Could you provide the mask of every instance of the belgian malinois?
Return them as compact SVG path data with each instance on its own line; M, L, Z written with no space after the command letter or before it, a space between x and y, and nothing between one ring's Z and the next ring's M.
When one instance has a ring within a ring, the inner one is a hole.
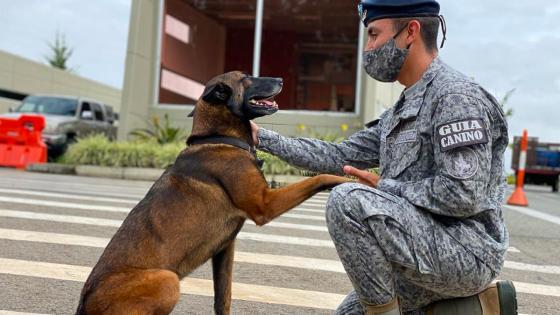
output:
M217 314L229 314L231 301L231 277L234 254L234 240L247 218L262 226L322 190L350 180L332 175L319 175L279 189L270 189L257 164L256 157L250 149L253 145L249 120L274 113L279 109L273 97L282 90L282 78L255 78L240 72L230 72L211 79L195 107L192 133L188 140L189 145L154 184L143 199L131 211L109 243L84 285L76 314L169 314L180 297L179 280L211 258L212 262L214 287L214 309Z

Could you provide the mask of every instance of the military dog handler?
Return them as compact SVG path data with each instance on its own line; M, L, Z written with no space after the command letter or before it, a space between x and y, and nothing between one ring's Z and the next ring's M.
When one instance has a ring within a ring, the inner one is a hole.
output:
M441 21L443 33L442 47L446 36L445 20L439 15L440 5L434 0L361 0L358 7L368 38L363 57L364 70L374 79L384 82L399 82L406 87L397 103L365 128L338 144L303 138L288 138L252 124L254 140L258 147L299 167L317 172L352 175L358 178L358 183L343 184L333 189L327 203L326 219L329 231L341 260L354 288L338 308L336 314L469 314L516 314L517 306L514 286L509 280L492 283L502 268L509 240L501 208L505 185L503 166L504 152L508 144L507 126L503 111L494 97L466 76L446 65L438 56L438 32ZM379 166L380 176L363 170Z

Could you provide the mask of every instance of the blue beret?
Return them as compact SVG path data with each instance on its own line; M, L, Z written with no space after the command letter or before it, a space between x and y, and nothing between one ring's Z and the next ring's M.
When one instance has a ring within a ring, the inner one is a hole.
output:
M440 6L435 0L361 0L358 6L358 12L365 26L367 26L369 22L380 19L387 18L423 17L435 17L439 16Z

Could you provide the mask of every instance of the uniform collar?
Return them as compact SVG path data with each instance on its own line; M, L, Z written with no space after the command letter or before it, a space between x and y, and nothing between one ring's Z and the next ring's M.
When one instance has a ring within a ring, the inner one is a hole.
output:
M438 55L432 62L428 68L424 73L421 79L415 83L415 84L408 88L403 91L404 97L406 101L410 101L416 98L423 97L427 87L433 80L439 71L442 67L443 63Z
M443 64L439 57L436 57L425 72L420 80L410 87L404 90L402 93L397 106L395 112L401 119L405 119L413 117L417 115L423 103L425 93L428 86L436 76Z

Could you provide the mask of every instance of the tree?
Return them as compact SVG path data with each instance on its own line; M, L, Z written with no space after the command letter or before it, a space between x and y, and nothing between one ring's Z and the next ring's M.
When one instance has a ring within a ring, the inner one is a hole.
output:
M515 91L516 90L515 88L510 90L509 90L504 96L499 103L501 105L505 112L505 116L508 118L509 118L514 115L513 114L514 112L512 108L505 110L505 106L508 102L510 98Z
M64 35L61 35L57 30L55 37L54 43L47 43L51 51L49 56L45 57L47 61L52 67L72 72L72 70L68 68L67 63L73 52L73 49L67 46Z

